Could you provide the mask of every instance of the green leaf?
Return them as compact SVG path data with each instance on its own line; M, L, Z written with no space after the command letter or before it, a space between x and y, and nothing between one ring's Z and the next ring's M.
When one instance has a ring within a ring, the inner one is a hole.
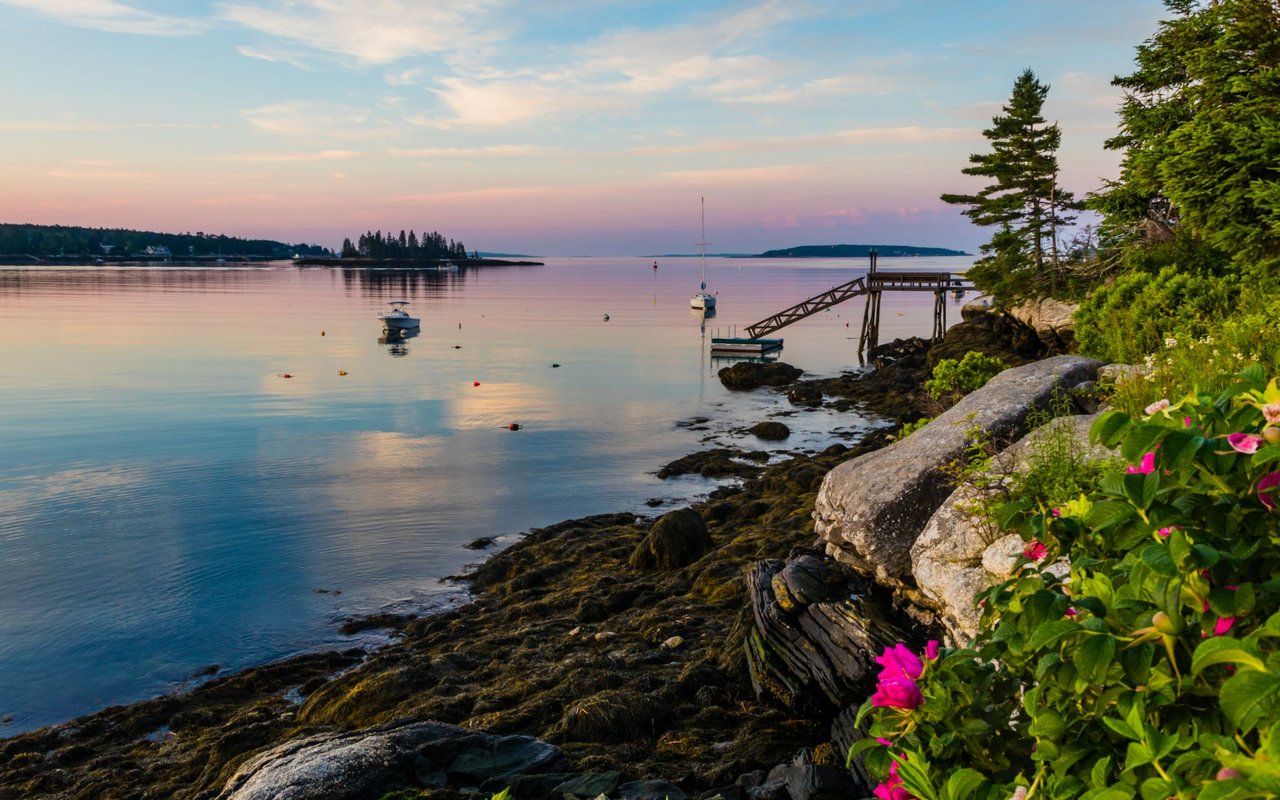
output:
M1111 765L1111 756L1105 756L1095 762L1090 772L1090 780L1094 787L1103 787L1108 785L1109 781L1108 777Z
M1141 560L1146 564L1157 574L1168 577L1176 577L1180 573L1167 546L1153 542L1141 550Z
M1173 784L1160 778L1150 778L1142 782L1140 789L1140 793L1143 800L1163 800L1175 796Z
M1251 456L1251 465L1255 467L1269 464L1280 460L1280 445L1273 445L1262 448Z
M1116 525L1132 517L1135 513L1133 507L1126 503L1110 501L1104 501L1094 505L1086 520L1088 526L1099 531Z
M1257 723L1276 709L1280 691L1280 678L1270 673L1250 670L1238 672L1224 683L1220 691L1219 702L1222 709L1231 721L1242 731L1247 732L1253 729Z
M1072 655L1072 661L1076 666L1081 678L1096 684L1101 684L1105 682L1108 670L1114 660L1116 649L1116 640L1107 633L1088 637L1077 647Z
M1124 485L1124 496L1135 506L1144 510L1149 508L1158 491L1160 479L1158 471L1145 474L1137 473L1125 475L1123 479Z
M852 765L855 759L864 752L876 747L883 746L874 738L867 738L855 742L849 749L846 759L846 767Z
M1121 453L1124 458L1135 464L1146 454L1154 450L1156 445L1170 430L1159 425L1147 424L1140 424L1132 429L1121 444Z
M1120 441L1131 422L1130 418L1121 411L1110 411L1101 415L1091 426L1089 436L1091 442L1100 442L1108 448L1114 448Z
M986 781L982 774L970 768L963 768L950 775L944 788L943 796L948 800L964 800L977 791Z
M1040 650L1053 646L1063 638L1070 635L1081 633L1083 629L1076 622L1069 620L1061 620L1038 625L1027 642L1027 650Z
M1191 669L1193 676L1199 675L1203 670L1215 664L1228 663L1256 671L1265 672L1266 668L1262 660L1243 643L1231 637L1222 636L1205 640L1197 647L1193 656Z

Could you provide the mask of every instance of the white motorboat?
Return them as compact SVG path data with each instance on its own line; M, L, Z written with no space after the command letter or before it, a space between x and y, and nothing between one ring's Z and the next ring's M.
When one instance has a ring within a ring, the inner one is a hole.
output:
M717 296L708 292L705 277L705 252L706 248L705 233L705 199L701 197L701 218L700 265L701 282L699 291L691 297L691 308L708 310L715 308Z
M390 302L391 310L377 315L387 330L398 330L417 329L420 325L420 320L410 315L405 308L410 302L399 300Z

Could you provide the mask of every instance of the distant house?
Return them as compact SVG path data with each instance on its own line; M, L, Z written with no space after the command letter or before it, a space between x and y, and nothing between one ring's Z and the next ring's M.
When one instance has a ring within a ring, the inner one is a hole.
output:
M144 253L149 256L168 258L172 256L170 249L165 246L159 245L150 245L145 249Z
M100 244L100 247L103 253L109 255L112 251L116 245Z

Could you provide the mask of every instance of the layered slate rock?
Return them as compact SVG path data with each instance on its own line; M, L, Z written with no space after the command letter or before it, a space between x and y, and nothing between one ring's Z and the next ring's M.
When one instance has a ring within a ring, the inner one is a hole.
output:
M247 761L230 779L217 800L363 800L401 789L476 785L484 780L550 772L565 765L559 748L528 736L495 736L440 723L403 721L365 730L314 735L281 744Z
M1064 396L1068 388L1096 377L1100 361L1072 356L1058 356L1004 371L929 424L901 441L837 466L825 477L815 505L816 529L830 554L842 562L874 575L879 582L900 587L911 571L911 549L929 519L953 490L941 467L961 456L973 430L980 429L994 441L1012 441L1025 433L1027 416L1034 409L1047 409L1056 396Z
M690 508L682 508L665 514L656 521L646 537L638 544L632 553L629 562L633 568L644 570L667 570L680 568L694 562L714 546L705 523L699 514Z
M887 646L904 639L903 632L885 621L868 602L852 599L844 580L814 573L816 559L806 555L788 564L777 560L755 562L745 577L754 623L746 644L748 664L756 694L770 694L787 705L798 706L827 703L836 708L860 700L867 693L876 667L874 659Z
M1079 415L1059 418L1033 431L994 457L983 480L958 487L930 518L911 550L911 572L924 600L939 611L939 618L957 643L967 642L979 632L980 611L975 605L976 595L1011 575L1024 544L1016 534L1005 535L978 511L986 500L1000 491L1002 481L1031 467L1036 449L1050 437L1061 436L1082 463L1116 457L1114 452L1088 442L1088 431L1098 415Z

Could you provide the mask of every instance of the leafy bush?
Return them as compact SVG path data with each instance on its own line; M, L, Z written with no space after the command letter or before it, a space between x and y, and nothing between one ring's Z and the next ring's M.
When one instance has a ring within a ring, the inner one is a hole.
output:
M859 712L871 716L870 737L849 751L886 779L875 793L886 800L1004 800L1008 798L1242 798L1280 795L1280 653L1280 388L1255 365L1219 394L1199 393L1156 404L1144 418L1111 411L1094 423L1092 437L1119 450L1129 465L1124 473L1104 476L1093 490L1057 507L1044 507L1024 498L999 509L999 522L1027 540L1020 569L1011 579L983 594L984 630L969 648L944 651L931 642L921 658L901 644L884 652L877 690Z
M969 351L961 360L951 359L942 359L934 367L930 377L924 384L926 391L935 400L955 400L983 386L994 376L1004 370L1006 366L1001 359L975 351Z
M1229 316L1238 301L1240 286L1236 277L1184 272L1175 266L1168 266L1154 276L1138 271L1119 278L1111 285L1099 289L1081 305L1075 316L1077 342L1082 353L1112 362L1133 363L1158 350L1168 337L1198 338L1207 334L1213 325Z
M924 427L933 420L933 417L925 416L911 422L903 424L894 436L894 440L900 440L905 438L916 431Z

